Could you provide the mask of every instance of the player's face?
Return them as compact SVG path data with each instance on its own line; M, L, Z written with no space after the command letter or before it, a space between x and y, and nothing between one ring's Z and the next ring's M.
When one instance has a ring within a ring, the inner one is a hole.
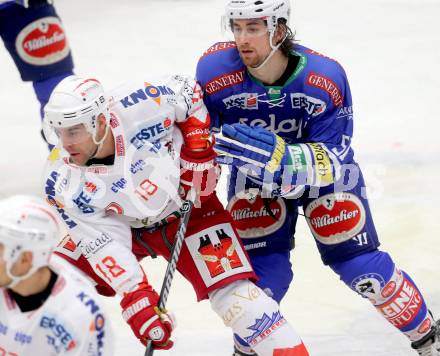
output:
M79 124L71 127L65 128L61 128L56 131L57 135L61 141L63 148L69 153L70 157L70 161L75 164L81 166L85 165L88 160L94 155L97 149L97 145L93 141L92 136L87 130L83 124Z
M246 66L255 67L262 63L271 51L269 40L269 32L263 19L244 19L242 20L233 20L231 26L240 56L243 62Z

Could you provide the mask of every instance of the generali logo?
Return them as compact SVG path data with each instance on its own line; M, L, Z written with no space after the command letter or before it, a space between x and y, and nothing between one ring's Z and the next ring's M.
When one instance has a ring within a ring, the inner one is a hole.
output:
M340 88L336 84L336 83L329 78L320 74L314 72L310 72L307 78L306 83L311 86L319 88L327 92L330 96L335 106L341 106L343 101L343 97Z
M205 51L201 57L202 58L208 55L215 53L219 51L226 50L232 48L236 48L236 43L234 42L218 42L216 43Z
M33 22L26 26L17 36L15 44L17 52L21 59L27 63L39 66L52 64L60 61L67 57L70 50L63 27L59 19L55 17L44 17Z
M242 83L244 81L244 77L245 69L241 70L230 72L215 78L208 82L205 86L205 88L207 95L211 95L216 93L229 87Z

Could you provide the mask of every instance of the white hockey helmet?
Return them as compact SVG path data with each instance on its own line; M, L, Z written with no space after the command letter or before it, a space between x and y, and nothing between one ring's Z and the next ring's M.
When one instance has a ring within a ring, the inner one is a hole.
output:
M105 136L98 142L96 136L97 130L97 119L100 113L104 114L107 124L110 122L109 105L102 85L97 79L91 78L84 78L73 75L65 78L55 87L48 102L44 108L44 116L45 136L49 143L54 144L58 144L58 130L83 124L87 132L91 135L95 144L99 144L104 140Z
M273 32L276 28L279 19L284 18L288 24L290 16L290 4L289 0L231 0L226 6L224 17L224 24L230 27L230 20L237 19L264 19L267 21L268 31Z
M61 232L59 220L44 200L35 196L17 195L9 198L0 200L0 242L3 246L3 256L0 256L6 264L6 273L12 280L11 287L31 275L39 268L48 265L50 254L59 239ZM13 276L10 270L23 251L30 251L33 253L32 266L28 273L22 276Z
M289 33L287 30L283 39L276 44L273 43L273 39L277 28L279 19L285 19L288 26L290 15L290 4L289 0L231 0L226 6L225 13L222 20L224 30L231 29L232 20L237 19L262 19L266 21L267 25L267 30L269 34L269 42L271 49L271 51L261 63L253 67L255 69L260 69L266 64L288 37Z

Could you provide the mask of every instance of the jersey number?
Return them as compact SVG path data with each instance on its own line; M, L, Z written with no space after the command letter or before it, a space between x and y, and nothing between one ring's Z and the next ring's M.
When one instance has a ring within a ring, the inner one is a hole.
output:
M153 183L148 179L144 179L136 189L135 192L137 194L142 198L147 201L150 197L154 195L158 188L158 186Z
M115 259L110 256L108 256L101 260L102 263L113 278L116 278L126 272L126 270L116 263ZM101 274L103 276L111 283L112 279L109 276L102 268L100 264L96 264L96 268Z

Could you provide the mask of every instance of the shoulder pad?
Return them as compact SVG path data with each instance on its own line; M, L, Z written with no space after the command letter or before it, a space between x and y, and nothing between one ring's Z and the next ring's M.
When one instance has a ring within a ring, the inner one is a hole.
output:
M230 73L244 68L244 65L241 60L235 42L217 42L206 50L200 58L198 62L196 73L196 77L203 87L208 82L214 78L220 76L225 73Z

